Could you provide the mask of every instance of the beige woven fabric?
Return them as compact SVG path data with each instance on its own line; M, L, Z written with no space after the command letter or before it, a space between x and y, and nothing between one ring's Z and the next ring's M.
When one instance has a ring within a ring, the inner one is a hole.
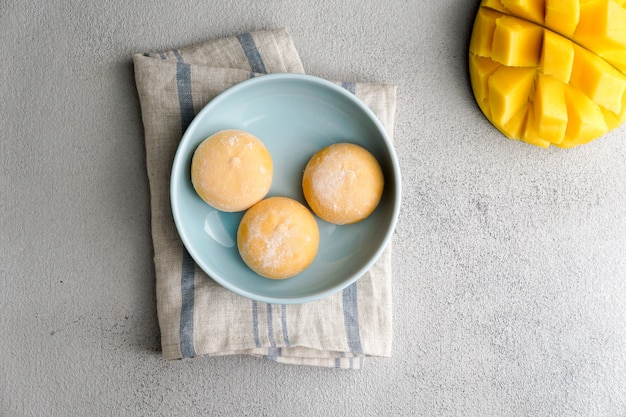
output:
M178 236L172 216L169 195L169 177L175 152L184 131L196 113L214 97L229 87L257 75L282 72L305 73L291 37L285 29L256 32L210 41L183 49L159 53L134 55L135 75L141 106L145 135L148 174L151 196L152 232L157 285L157 306L164 359L178 359L188 357L239 354L259 356L282 363L358 369L366 356L390 356L392 339L391 279L390 248L386 249L371 270L354 284L340 292L321 300L299 305L268 304L247 299L221 287L196 266L189 256ZM392 136L395 110L396 87L392 85L357 83L342 83L374 111Z

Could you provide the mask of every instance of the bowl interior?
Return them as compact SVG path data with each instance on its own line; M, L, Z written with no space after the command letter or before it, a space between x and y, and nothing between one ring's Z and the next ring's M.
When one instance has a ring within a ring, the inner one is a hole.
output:
M175 222L183 243L199 267L220 284L241 295L261 301L279 303L302 303L324 297L342 289L363 275L379 256L390 237L397 219L400 196L399 171L392 146L381 124L365 106L347 91L329 82L309 76L290 74L275 74L252 79L229 89L213 100L197 115L182 138L173 165L171 183L171 201ZM244 213L223 213L209 206L198 197L190 181L190 165L194 150L205 138L223 129L243 129L255 135L264 142L273 157L274 177L268 196L288 196L306 204L301 187L303 170L310 157L324 146L339 142L350 142L363 146L377 157L385 177L385 187L381 201L374 213L365 220L353 225L333 225L316 217L320 231L320 245L318 254L312 264L298 276L285 280L270 280L256 274L245 265L237 250L236 235L239 222Z

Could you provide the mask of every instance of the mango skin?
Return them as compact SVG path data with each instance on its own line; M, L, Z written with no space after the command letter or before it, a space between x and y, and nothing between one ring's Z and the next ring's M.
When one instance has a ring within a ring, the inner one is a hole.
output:
M618 0L483 0L476 16L469 48L469 69L471 85L477 104L490 122L507 137L542 147L556 146L566 148L578 146L593 141L626 121L626 1Z

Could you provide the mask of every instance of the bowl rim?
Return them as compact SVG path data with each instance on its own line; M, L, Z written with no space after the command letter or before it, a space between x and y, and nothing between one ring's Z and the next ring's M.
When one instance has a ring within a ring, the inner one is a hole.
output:
M282 304L301 304L325 298L346 288L358 280L374 265L390 242L398 221L401 203L402 184L399 164L394 145L382 123L370 108L366 105L354 94L342 87L328 80L307 74L283 73L274 73L255 77L238 83L228 88L213 98L196 114L183 134L177 147L171 167L170 180L170 205L176 229L185 249L202 270L213 280L225 288L235 293L250 299L267 303ZM199 259L182 226L184 222L179 211L174 197L183 173L183 162L187 153L183 151L184 145L195 130L196 126L201 123L207 113L209 113L223 101L245 89L253 88L257 85L283 81L293 81L318 85L342 96L363 111L376 127L385 144L386 151L389 152L394 179L393 184L393 208L390 223L380 244L373 255L354 273L334 285L306 296L291 297L277 296L267 296L250 291L235 285L207 267L206 263Z

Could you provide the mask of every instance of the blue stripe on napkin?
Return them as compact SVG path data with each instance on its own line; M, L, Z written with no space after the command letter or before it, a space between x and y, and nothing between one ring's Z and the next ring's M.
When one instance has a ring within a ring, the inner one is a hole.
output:
M183 253L181 279L181 299L180 334L180 344L181 352L183 357L191 357L195 356L194 340L194 304L195 282L195 263L187 250L183 246ZM184 133L194 117L194 113L191 89L191 69L190 65L184 62L179 52L175 51L175 55L178 60L176 70L176 82L178 94L181 120L181 131Z
M277 347L272 347L268 349L268 354L264 357L267 359L276 361L278 358L278 357L282 355L282 349Z
M353 82L349 82L345 81L341 83L341 87L342 87L353 94L356 94L356 84Z
M194 312L195 272L195 265L193 260L187 250L183 247L183 255L181 279L181 294L182 298L181 303L180 330L180 343L181 353L183 357L195 357L194 340L194 323L193 318Z
M261 346L259 334L258 308L258 303L256 300L252 300L252 314L253 336L256 348L262 347Z
M359 354L363 352L360 337L358 315L357 292L357 287L355 282L343 290L342 298L343 302L344 321L347 339L350 350L353 354Z
M271 304L267 304L267 327L268 337L271 349L276 347L276 343L274 335L273 322L273 305Z
M190 64L184 62L178 50L173 52L178 60L176 70L176 80L180 107L181 125L182 133L184 133L195 116L193 105L191 85L191 68Z
M290 347L290 343L288 334L287 321L287 307L285 304L281 304L281 322L283 338L283 341L286 347Z
M236 36L249 62L252 71L259 73L266 74L267 72L263 61L259 51L250 33L246 33Z

